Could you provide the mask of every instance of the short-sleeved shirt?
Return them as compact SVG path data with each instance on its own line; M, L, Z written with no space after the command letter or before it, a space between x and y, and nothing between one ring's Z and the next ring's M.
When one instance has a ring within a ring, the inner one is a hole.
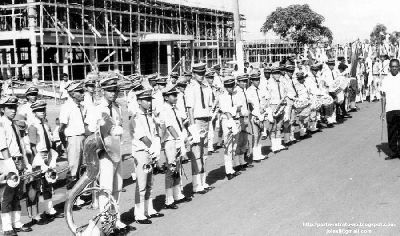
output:
M236 93L233 93L231 94L226 91L220 95L220 108L221 112L226 113L230 113L233 118L235 118L237 115L236 111L237 113L238 102L236 98Z
M386 112L392 111L395 110L400 110L400 73L395 76L389 74L382 82L381 92L385 92L386 98Z
M81 104L81 108L79 108L77 103L75 103L72 99L68 99L61 107L59 119L61 124L63 124L67 125L67 126L64 132L65 132L66 137L83 135L85 132L85 128L84 121L86 113L86 111Z
M38 118L35 117L34 121L32 123L29 127L28 129L28 133L29 139L31 144L35 144L38 152L44 152L49 151L46 146L45 135L44 131L45 132L46 132L50 142L52 141L52 138L49 126L45 122L43 125L45 129L43 129L41 122Z
M308 99L309 97L309 91L305 83L302 83L304 84L298 82L297 80L295 84L294 84L298 94L298 98L301 99Z
M162 108L160 112L160 118L165 125L167 129L166 131L166 135L165 139L166 141L174 139L170 132L169 133L168 127L173 127L179 136L181 135L183 127L183 123L181 117L177 114L179 114L179 110L174 106L169 105L171 104L165 103L164 103Z
M147 147L144 142L141 141L142 138L146 137L152 141L156 140L157 135L155 122L151 115L150 114L146 114L142 111L139 111L134 119L135 119L134 135L134 137L132 141L132 149L134 152L138 151L142 151L147 149Z
M186 89L185 96L188 109L189 108L193 108L193 115L195 119L198 118L205 118L210 117L210 108L212 105L211 99L211 95L209 92L206 85L200 84L196 81L192 81L190 84ZM202 103L201 96L201 88L203 91L203 101Z
M283 80L276 81L275 79L270 79L269 82L269 87L270 98L271 96L270 104L274 105L278 105L281 101L287 95L288 91L286 82Z
M183 120L187 118L186 109L186 101L185 94L181 92L179 92L177 96L177 101L176 105L178 112L179 110L179 115Z
M95 106L95 103L94 96L89 93L90 92L85 92L84 97L84 101L82 103L83 106L87 108L91 106Z
M253 111L252 109L251 113L256 116L261 116L261 108L262 100L264 99L260 89L255 87L254 85L251 85L247 90L246 92L249 105L250 104L251 104Z
M20 152L20 148L17 141L17 137L20 141L21 149L23 148L23 141L19 133L18 134L18 129L13 122L8 119L7 117L3 116L0 119L0 126L2 126L3 127L6 141L6 146L8 149L11 156L12 157L16 157L24 155ZM4 144L0 144L1 151L5 148ZM17 132L17 134L16 135L12 127L13 125L14 127ZM2 156L1 157L3 160Z
M245 89L243 89L238 86L235 89L235 98L237 105L241 105L241 107L240 116L245 117L249 116L248 104L248 100L247 95Z
M85 119L85 123L89 125L88 126L89 131L94 132L96 131L98 123L98 121L102 119L102 114L105 113L109 115L110 115L110 110L108 102L104 99L102 99L98 105L93 108L93 110L88 110L88 114ZM123 122L122 115L121 106L114 102L111 106L112 117L113 121L116 126L123 126Z
M32 103L28 102L19 107L17 113L23 115L26 119L28 125L32 123L35 117L34 113L33 112L31 107Z

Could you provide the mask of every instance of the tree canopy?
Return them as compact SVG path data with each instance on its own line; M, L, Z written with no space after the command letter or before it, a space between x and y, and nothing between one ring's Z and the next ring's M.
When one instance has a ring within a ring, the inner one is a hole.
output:
M373 30L370 35L370 40L372 44L381 44L385 39L385 37L387 33L387 27L385 25L381 24L377 24L373 29Z
M331 30L327 27L322 25L325 20L323 16L315 12L306 4L302 5L297 4L291 5L285 8L279 7L267 17L260 31L265 33L271 30L283 38L292 40L296 42L311 44L319 42L327 42L331 43L333 38Z

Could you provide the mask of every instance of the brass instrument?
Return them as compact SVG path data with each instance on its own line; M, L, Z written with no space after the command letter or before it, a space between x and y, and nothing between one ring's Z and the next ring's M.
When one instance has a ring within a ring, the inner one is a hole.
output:
M273 117L276 118L284 114L285 109L287 104L286 97L286 96L283 98L282 98L278 105L274 110L273 113Z
M119 212L118 205L112 195L112 193L104 189L97 187L88 188L88 186L96 180L100 170L99 165L99 159L100 155L108 150L107 154L111 149L105 145L107 144L104 140L109 134L110 129L109 127L113 125L111 120L108 114L102 113L103 122L94 133L85 139L83 154L87 164L86 169L82 176L72 189L68 194L64 209L66 221L71 232L75 235L89 235L94 236L103 234L108 235L112 233L116 227L115 225ZM89 222L86 227L83 226L79 227L75 224L73 216L73 206L76 200L79 196L91 192L94 194L101 194L107 196L108 202L103 211L93 217Z

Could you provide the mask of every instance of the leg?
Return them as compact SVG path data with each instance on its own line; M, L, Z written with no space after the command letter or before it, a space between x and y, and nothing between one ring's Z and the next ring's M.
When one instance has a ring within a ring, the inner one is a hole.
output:
M388 137L388 141L389 147L391 150L395 155L399 155L400 151L398 145L399 139L400 133L399 135L400 123L399 125L400 118L400 114L397 113L399 112L394 111L390 111L386 113L387 127Z
M145 167L149 162L149 158L147 153L143 151L140 151L135 153L135 162L137 179L136 181L135 204L135 220L138 221L147 220L147 217L145 215L145 197L147 190L147 180L151 170L150 170Z

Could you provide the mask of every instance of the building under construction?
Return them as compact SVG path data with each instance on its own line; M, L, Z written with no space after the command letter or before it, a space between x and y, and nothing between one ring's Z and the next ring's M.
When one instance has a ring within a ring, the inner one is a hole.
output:
M2 77L18 76L20 78L30 78L37 72L43 80L59 80L63 73L68 73L72 79L83 79L86 74L93 70L104 71L117 70L126 75L135 73L148 74L157 72L161 74L168 74L172 71L188 70L191 64L200 61L206 62L209 66L219 63L223 64L234 59L235 49L235 38L233 26L233 13L227 9L206 8L200 4L190 4L190 0L49 0L1 0L0 5L0 67Z
M259 65L266 61L270 63L276 62L297 54L301 52L301 48L299 44L294 42L290 42L279 40L255 40L251 41L244 42L244 52L246 60L251 64L255 65Z

